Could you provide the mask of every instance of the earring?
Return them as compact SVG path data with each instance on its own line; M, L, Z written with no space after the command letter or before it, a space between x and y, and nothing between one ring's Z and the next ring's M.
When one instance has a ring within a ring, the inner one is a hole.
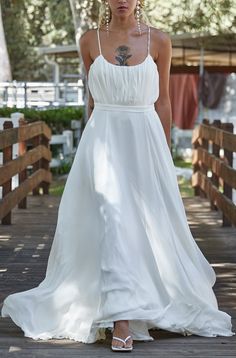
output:
M137 15L138 29L141 36L141 32L140 19L140 0L138 0L136 6L136 13Z
M107 0L105 3L105 14L106 22L106 26L107 36L109 33L109 13L110 9L109 11L109 5Z

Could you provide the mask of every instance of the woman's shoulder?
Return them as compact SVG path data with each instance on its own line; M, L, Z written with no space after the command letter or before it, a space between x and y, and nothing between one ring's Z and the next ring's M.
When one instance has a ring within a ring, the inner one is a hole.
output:
M79 39L79 43L81 48L83 47L88 49L91 45L92 47L95 41L95 32L98 30L95 28L90 28L92 29L88 29L84 32L82 34Z
M159 41L157 42L163 44L165 43L169 43L171 41L171 37L169 33L162 30L153 26L150 26L151 32L152 30L152 36L157 40L155 41Z
M89 29L88 29L82 33L83 34L79 37L82 39L88 39L92 37L92 35L93 37L96 30L97 32L97 28L91 28Z

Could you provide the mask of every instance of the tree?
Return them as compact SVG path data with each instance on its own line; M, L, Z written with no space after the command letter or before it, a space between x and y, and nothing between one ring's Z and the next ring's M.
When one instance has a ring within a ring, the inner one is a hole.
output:
M169 0L168 2L164 2L161 0L149 0L152 4L156 3L156 5L151 12L153 20L157 27L159 27L174 34L188 32L208 32L213 35L224 33L235 32L236 28L236 0Z
M12 0L0 0L2 5L3 21L7 45L14 79L19 80L43 80L50 79L50 74L51 70L45 63L44 58L39 56L37 52L37 47L42 46L72 44L76 41L78 46L78 40L83 33L89 28L97 27L99 9L101 0ZM146 0L146 12L152 24L158 28L171 34L177 34L185 32L207 32L214 34L236 31L236 0L170 0L166 1L160 0Z
M0 82L11 81L12 79L10 64L7 47L6 45L5 36L2 19L1 2L0 4Z
M74 43L74 30L70 8L67 1L49 0L8 0L2 2L3 19L10 60L14 79L26 81L33 80L51 80L51 70L45 62L44 58L38 54L37 49L40 46L45 46L53 44L57 44L61 45L65 44Z

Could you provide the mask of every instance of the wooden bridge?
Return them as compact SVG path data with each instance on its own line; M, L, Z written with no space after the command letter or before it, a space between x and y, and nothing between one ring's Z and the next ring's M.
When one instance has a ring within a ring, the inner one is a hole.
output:
M12 213L13 218L12 225L2 225L0 239L0 302L10 293L27 290L36 286L41 282L45 275L47 260L55 229L58 207L60 198L51 196L32 196L27 197L28 203L28 208L23 210L15 208ZM191 230L197 243L217 273L217 280L214 288L218 301L220 309L225 311L233 317L234 332L236 328L236 229L232 227L222 227L220 212L210 210L210 205L206 199L199 197L195 198L183 198ZM111 336L109 332L107 340L88 345L68 340L50 340L46 342L35 341L30 338L24 337L23 331L12 322L10 318L0 318L0 357L11 356L22 357L80 357L111 357L115 354L109 350ZM154 331L150 330L150 334L156 339L152 342L140 342L134 341L133 357L170 357L174 358L191 357L207 358L216 357L235 357L236 347L236 336L230 337L210 337L190 336L186 337L163 330Z
M221 160L213 153L209 153L206 147L205 136L211 137L212 133L206 122L192 138L197 151L194 156L195 173L193 179L193 183L198 195L192 198L183 198L187 216L191 231L197 243L217 274L217 278L214 290L219 304L219 308L232 316L233 331L236 331L236 229L233 225L235 218L235 207L230 197L230 189L226 186L224 194L224 186L216 177L226 176L227 170L231 173L231 177L225 180L227 185L235 189L235 170L230 167L230 161ZM31 185L27 199L27 207L8 205L6 199L0 202L0 209L1 219L8 216L7 210L11 212L11 224L0 225L0 303L9 294L30 289L38 285L45 276L47 261L55 230L60 197L54 197L47 194L51 176L47 173L49 156L48 151L41 146L46 145L50 134L46 129L38 124L33 129L35 135L42 136L46 133L47 140L35 140L40 148L41 156L37 155L35 147L31 149L37 164L32 174L38 180L32 181L31 176L22 178L22 183L27 181ZM10 318L0 318L0 357L68 357L106 357L115 355L110 350L111 335L108 331L106 342L100 341L93 344L85 344L66 339L42 341L24 337L23 331L12 322ZM184 336L164 330L150 330L150 334L156 339L152 342L142 342L134 341L133 357L168 357L172 358L193 357L205 358L218 357L236 357L236 336L228 337L216 337ZM214 129L214 138L218 146L222 144L225 130L219 129ZM18 162L22 171L26 162L32 160L32 152ZM208 179L206 172L206 165L211 165L214 183ZM9 146L9 142L3 141L3 133L0 132L0 149ZM234 138L232 133L227 133L232 136L228 137L227 146L235 146ZM27 191L25 183L22 189L17 189L24 192L17 197L22 202ZM0 170L0 176L7 164L14 174L14 165L9 163L9 159ZM40 183L44 188L43 195L39 195ZM12 193L6 190L6 196L14 197ZM224 220L222 225L222 211L225 207ZM14 142L13 138L8 131L8 137ZM219 170L219 165L223 168L223 172ZM8 182L10 175L6 175Z

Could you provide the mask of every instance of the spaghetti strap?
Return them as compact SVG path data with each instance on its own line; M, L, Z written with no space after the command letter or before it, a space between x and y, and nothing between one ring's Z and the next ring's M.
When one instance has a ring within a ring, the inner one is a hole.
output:
M148 55L150 52L150 26L148 26Z
M97 28L97 33L98 43L99 47L100 55L102 54L101 51L100 37L99 34L99 28Z

